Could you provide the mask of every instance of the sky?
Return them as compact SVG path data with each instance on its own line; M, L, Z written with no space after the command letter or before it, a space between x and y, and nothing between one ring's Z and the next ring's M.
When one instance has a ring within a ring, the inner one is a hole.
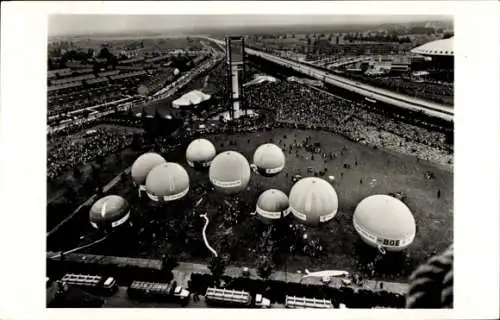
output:
M119 32L150 31L179 32L200 31L204 28L244 27L265 26L310 25L330 25L355 24L406 22L428 20L440 20L444 17L434 16L415 16L401 15L387 16L367 15L363 16L331 15L96 15L53 15L49 17L49 36L58 35L67 35L93 33L110 33Z

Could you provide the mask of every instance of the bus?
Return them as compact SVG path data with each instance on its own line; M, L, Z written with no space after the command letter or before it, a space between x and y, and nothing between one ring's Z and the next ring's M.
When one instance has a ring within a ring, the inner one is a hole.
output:
M212 305L216 306L234 308L270 308L270 300L263 297L260 293L253 296L248 292L244 291L226 289L214 288L207 288L205 295L205 300L208 305Z
M172 302L177 302L181 304L181 306L185 306L188 304L190 296L190 292L182 287L180 286L174 285L171 283L163 283L140 281L133 281L131 285L128 288L127 293L129 298L139 300L149 300L147 299Z
M71 274L65 274L60 281L70 286L74 286L93 291L97 293L106 294L113 294L118 289L118 285L116 280L112 277L105 277L97 275Z
M298 309L302 308L306 309L308 308L323 309L329 309L334 307L330 300L324 299L309 298L303 297L290 296L286 296L285 307L288 308L293 308Z

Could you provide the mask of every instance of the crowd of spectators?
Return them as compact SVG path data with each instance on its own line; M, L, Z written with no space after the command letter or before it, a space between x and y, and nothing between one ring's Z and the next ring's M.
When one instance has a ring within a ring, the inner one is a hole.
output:
M212 94L213 99L221 104L225 104L222 102L227 99L227 67L225 63L220 63L211 71L207 78L205 85L205 90Z
M429 160L451 165L453 157L453 145L447 141L445 133L402 121L397 117L375 111L371 106L358 102L349 101L312 88L295 83L283 81L278 83L267 83L245 89L246 107L256 110L259 115L258 119L240 119L229 124L222 121L213 121L208 123L203 119L197 122L188 121L184 135L187 139L199 133L208 134L224 132L253 132L258 130L280 126L328 130L344 136L354 141L387 148ZM221 64L208 79L212 84L225 85L225 70Z
M315 89L295 83L283 81L276 83L268 83L246 89L247 107L257 110L260 116L258 119L241 119L236 125L215 121L205 126L203 130L189 129L185 130L183 136L188 139L201 131L206 134L231 131L236 132L246 131L250 132L274 126L286 126L326 130L340 134L354 141L387 148L446 164L452 161L453 146L447 143L445 134L403 122L384 114L375 112L362 103L345 100ZM49 180L72 167L91 161L100 155L105 156L131 144L132 134L122 129L98 129L95 133L82 139L59 135L55 138L49 138L48 174ZM211 74L209 78L212 83L223 85L225 75L223 65L216 68L215 76ZM157 137L154 142L155 148L161 149L166 145L171 145L173 141L166 142L170 137Z
M423 157L445 163L449 162L454 147L447 143L445 134L399 121L390 116L375 112L362 103L345 100L312 88L289 82L281 82L279 83L269 83L247 89L246 95L248 106L255 109L262 109L274 112L277 124L282 123L293 126L316 129L323 129L343 135L352 140L381 146L399 149L405 153L414 155L423 152Z
M124 128L112 127L106 127L89 130L76 135L58 136L49 138L48 142L47 163L47 176L48 180L52 180L61 174L73 168L80 167L94 160L99 157L105 157L118 151L128 146L132 143L134 133Z

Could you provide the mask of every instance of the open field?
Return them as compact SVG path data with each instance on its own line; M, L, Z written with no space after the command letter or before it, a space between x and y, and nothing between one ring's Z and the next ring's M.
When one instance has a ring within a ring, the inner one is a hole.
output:
M308 177L307 168L312 167L317 171L327 168L327 175L334 175L336 179L334 186L339 196L339 213L332 221L318 228L306 228L309 238L319 240L324 251L315 258L300 254L282 253L276 268L292 270L307 268L311 270L338 269L367 273L366 264L373 259L376 253L361 243L352 225L352 214L357 203L366 196L379 193L402 192L407 196L405 201L414 214L417 224L417 235L414 243L404 254L388 256L377 263L375 278L396 280L405 279L415 267L437 252L446 248L452 242L453 174L424 161L416 161L415 157L392 153L351 142L341 137L324 132L307 130L276 129L252 134L218 135L208 136L219 152L225 150L237 150L250 159L258 145L272 141L286 150L287 162L284 171L274 178L266 178L253 175L247 190L236 198L227 198L210 190L208 174L187 168L184 156L185 147L165 156L168 161L178 162L188 170L191 182L191 189L188 195L178 203L162 208L156 207L147 201L137 199L137 191L132 188L130 181L121 182L110 192L122 195L132 204L134 227L125 237L119 236L87 251L94 253L127 256L158 257L167 252L175 254L180 261L206 261L210 254L201 240L202 219L198 217L198 212L207 212L211 222L207 232L209 241L221 254L228 253L231 257L231 264L255 266L258 260L260 235L267 229L254 217L248 214L255 209L255 202L259 194L269 188L278 188L288 193L292 185L291 177L297 173ZM81 236L94 237L86 214L81 214L77 219L63 228L67 245L78 244ZM294 148L289 152L289 146L295 142L301 143L309 136L312 144L318 141L321 145L321 152L334 152L338 154L336 159L323 161L318 153L313 156L303 148ZM223 217L233 211L240 211L236 223L228 223ZM206 192L205 201L193 212L194 203ZM431 181L424 178L428 170L436 177ZM344 169L344 164L350 164L352 169ZM441 198L437 197L437 190L441 190Z

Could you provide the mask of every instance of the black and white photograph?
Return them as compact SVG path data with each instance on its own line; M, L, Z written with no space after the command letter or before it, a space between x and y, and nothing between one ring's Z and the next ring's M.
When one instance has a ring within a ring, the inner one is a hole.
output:
M46 15L46 51L35 53L45 58L42 88L45 95L45 143L45 208L41 208L43 257L44 306L45 310L82 308L287 309L454 309L454 264L455 242L456 183L455 156L457 96L455 68L458 51L455 39L461 37L454 14L444 12L424 14L409 9L403 13L307 13L212 13L126 12L54 12ZM29 216L19 207L4 211ZM471 261L477 274L482 272L478 261ZM486 214L477 207L476 217Z
M452 16L306 16L274 15L210 16L54 15L49 17L47 92L47 272L47 307L147 307L338 308L393 308L414 307L447 308L453 307L453 161L454 33ZM430 276L417 270L421 265L437 268L440 274L432 288L441 288L439 294L415 286L408 299L404 299L413 282ZM439 259L439 265L428 264L428 259Z

